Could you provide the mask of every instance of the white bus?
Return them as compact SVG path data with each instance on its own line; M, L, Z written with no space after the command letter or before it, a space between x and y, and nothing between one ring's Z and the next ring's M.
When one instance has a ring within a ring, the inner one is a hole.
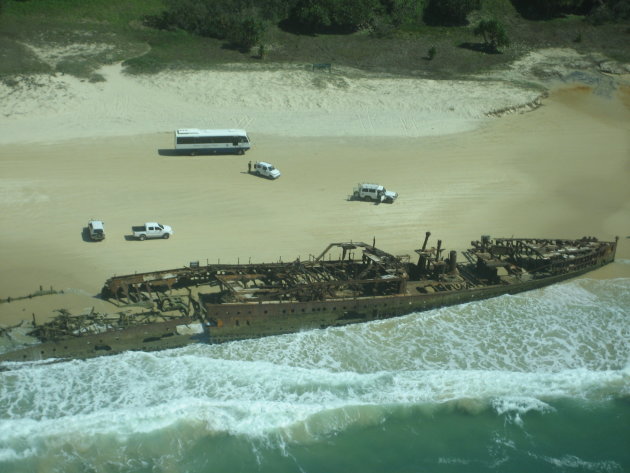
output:
M242 154L250 148L250 141L245 130L237 129L218 129L212 130L190 129L179 129L175 131L175 149L180 150L187 150L192 156L197 152L230 152Z

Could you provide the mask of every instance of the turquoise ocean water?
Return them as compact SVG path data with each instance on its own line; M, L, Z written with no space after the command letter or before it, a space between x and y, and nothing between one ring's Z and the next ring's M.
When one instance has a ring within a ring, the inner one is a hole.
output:
M157 353L136 352L90 360L48 364L14 364L0 374L0 472L459 472L630 472L630 278L599 280L585 278L515 296L509 296L367 324L215 346L198 345Z

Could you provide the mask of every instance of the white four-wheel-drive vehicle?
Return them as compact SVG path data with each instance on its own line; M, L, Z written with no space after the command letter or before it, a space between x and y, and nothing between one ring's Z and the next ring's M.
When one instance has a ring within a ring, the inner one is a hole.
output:
M360 183L354 188L353 199L379 202L392 203L397 199L398 193L386 190L383 186L375 184L365 183Z
M167 239L174 233L171 227L167 225L163 225L159 223L155 222L149 222L141 226L132 227L133 235L136 239L143 240L154 238L160 238Z
M89 237L92 241L101 241L105 239L104 222L100 220L91 219L88 222L87 228Z
M271 164L266 162L256 162L253 167L252 173L272 179L276 179L281 176L281 172L277 169Z

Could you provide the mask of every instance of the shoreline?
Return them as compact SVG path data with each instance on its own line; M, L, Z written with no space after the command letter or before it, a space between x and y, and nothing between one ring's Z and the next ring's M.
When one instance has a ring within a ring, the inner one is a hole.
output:
M0 209L5 230L0 238L0 257L5 263L0 270L0 299L23 296L42 287L67 291L66 297L46 296L47 305L34 300L0 305L0 326L62 307L55 300L80 309L104 302L93 298L109 276L180 267L192 261L287 261L321 251L330 241L369 241L394 254L411 254L428 230L449 249L463 250L482 234L507 237L578 238L589 234L605 241L620 236L617 259L630 259L630 199L628 157L630 146L630 86L620 85L614 95L601 94L597 87L576 85L552 90L537 109L526 113L509 113L491 119L478 112L472 129L448 134L449 126L457 128L465 117L442 119L428 107L422 130L436 129L437 135L376 137L367 133L325 136L338 122L324 119L331 113L300 112L309 119L297 120L298 104L312 105L298 89L285 93L287 108L282 121L302 130L300 137L257 132L254 123L264 123L272 129L280 122L269 121L264 101L249 110L253 128L244 124L254 139L253 149L243 156L171 156L173 131L163 132L163 116L151 117L152 107L138 126L133 103L121 98L105 116L99 115L110 95L103 95L72 122L64 121L68 109L42 116L0 117L0 125L15 122L0 135ZM346 201L357 182L376 182L401 195L392 206ZM167 241L132 242L124 238L133 226L153 219L172 226L176 235ZM379 88L354 95L357 107L370 96L369 110L385 109L391 122L404 123L404 113L412 113L409 104L401 108L402 94L390 108L384 107ZM275 182L247 175L249 160L271 161L284 174ZM80 234L90 217L105 220L107 238L103 243L87 243ZM44 122L51 126L46 133L62 130L53 141L17 143L25 131L39 130ZM106 130L112 125L111 110L118 110L118 127L129 123L130 135L94 137L94 130ZM212 126L198 119L208 111L200 105L189 121L198 126ZM629 266L622 263L611 273L630 278ZM459 97L446 85L452 100L432 107L445 110ZM352 93L346 90L345 116L353 113ZM72 136L77 121L91 138ZM331 103L338 95L320 91L322 102ZM171 94L155 105L169 110ZM190 108L188 103L171 120L179 120ZM361 117L355 113L355 129L361 128ZM126 98L142 89L132 88L124 94ZM111 84L114 92L128 83ZM276 117L282 115L282 103L277 104ZM489 90L476 99L482 101L493 91ZM141 133L136 126L153 130ZM37 109L38 101L27 106Z

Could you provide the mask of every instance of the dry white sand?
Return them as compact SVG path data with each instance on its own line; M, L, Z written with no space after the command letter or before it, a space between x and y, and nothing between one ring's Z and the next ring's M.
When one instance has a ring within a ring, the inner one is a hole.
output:
M56 308L108 310L113 308L94 297L109 276L183 266L191 261L210 262L284 261L319 253L330 241L376 241L377 245L396 254L409 254L420 245L426 230L448 248L463 249L481 235L573 238L590 235L606 240L621 236L618 259L630 258L630 140L630 87L622 85L602 96L597 86L569 85L553 91L537 110L488 119L490 111L528 108L541 92L497 80L445 82L404 78L360 76L355 72L325 75L296 68L250 71L240 70L167 74L141 78L126 77L113 65L105 70L106 82L93 84L68 77L30 78L33 85L0 89L0 262L0 298L21 296L49 286L67 293L0 304L0 326L36 314L39 322ZM172 156L173 129L180 127L246 127L255 143L246 156ZM346 201L358 181L380 182L401 195L393 206ZM168 241L127 241L130 227L154 219L173 226L176 235ZM284 174L275 182L246 174L249 160L272 161ZM83 241L82 230L90 217L105 220L107 239L99 244ZM596 277L630 277L629 264L620 262L594 273Z
M327 73L310 71L298 66L256 70L226 69L214 71L174 72L138 77L125 76L119 64L105 67L101 70L106 82L92 83L69 76L33 76L12 87L0 83L2 106L0 143L17 142L50 142L65 139L144 134L190 127L229 128L245 128L254 135L269 134L291 137L318 136L375 136L412 137L443 134L474 129L492 111L526 106L537 100L541 92L497 80L441 81L398 77L360 76L354 71Z

